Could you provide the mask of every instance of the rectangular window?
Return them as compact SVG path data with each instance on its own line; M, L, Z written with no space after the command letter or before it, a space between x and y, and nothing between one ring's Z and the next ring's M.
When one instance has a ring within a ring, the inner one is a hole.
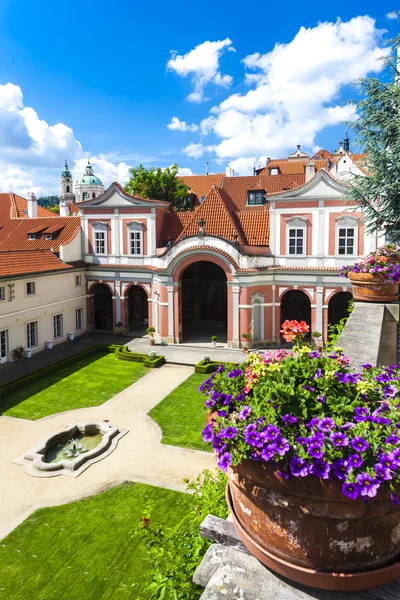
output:
M26 296L35 295L35 282L27 282L26 285Z
M37 346L38 345L37 326L37 321L35 321L26 324L26 344L27 348L33 348Z
M76 287L81 286L81 275L76 275L75 278L75 285Z
M297 229L289 229L289 255L304 255L304 229L300 228L301 229L295 228Z
M57 315L53 316L53 335L54 339L56 339L62 337L63 333L63 317L62 313Z
M5 286L0 286L0 302L6 300L6 290Z
M0 331L0 364L7 362L8 356L8 331L6 330L2 330L4 331Z
M262 205L263 203L263 193L261 192L248 192L248 205Z
M132 255L141 255L142 253L142 232L140 231L130 231L129 234L129 253Z
M80 308L76 309L76 331L82 330L83 328L83 308Z
M354 255L355 245L355 229L352 227L344 227L338 229L338 255Z
M104 231L95 231L94 234L94 246L95 254L99 255L103 255L106 254L106 232Z

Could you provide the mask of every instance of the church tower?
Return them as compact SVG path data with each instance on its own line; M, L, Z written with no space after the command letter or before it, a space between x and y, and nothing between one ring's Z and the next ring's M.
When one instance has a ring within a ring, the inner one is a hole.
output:
M61 187L60 204L62 201L67 202L75 202L75 195L73 192L73 185L72 176L68 166L67 160L65 160L65 164L61 176Z

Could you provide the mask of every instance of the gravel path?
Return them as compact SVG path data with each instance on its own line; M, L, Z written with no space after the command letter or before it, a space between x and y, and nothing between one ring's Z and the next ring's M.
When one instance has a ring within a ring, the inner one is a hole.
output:
M2 486L0 505L0 538L10 532L37 508L68 503L127 481L138 481L182 491L186 488L182 478L195 478L203 469L216 467L214 456L209 453L169 446L160 444L161 430L146 413L189 376L193 373L193 368L179 365L166 365L151 372L104 404L98 407L75 410L46 417L37 421L31 421L0 416L0 479ZM23 467L12 462L26 452L44 435L62 428L75 421L100 420L107 419L121 429L129 429L128 433L119 441L116 449L106 458L92 465L77 478L61 476L46 478L31 477L25 472Z

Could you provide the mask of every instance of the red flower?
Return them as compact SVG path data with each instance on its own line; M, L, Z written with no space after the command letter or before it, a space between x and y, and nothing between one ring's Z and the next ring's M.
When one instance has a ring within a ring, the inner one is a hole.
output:
M284 339L288 342L292 342L294 338L299 340L303 338L305 334L309 332L310 328L305 321L298 322L297 320L286 320L282 325L281 333L283 334Z

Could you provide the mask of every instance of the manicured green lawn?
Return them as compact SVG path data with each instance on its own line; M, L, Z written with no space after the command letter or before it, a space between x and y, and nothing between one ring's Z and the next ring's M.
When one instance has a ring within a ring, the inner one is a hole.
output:
M35 420L54 413L75 409L100 405L136 381L150 370L141 363L127 362L117 359L113 353L106 354L100 353L81 360L22 388L0 399L0 408L1 414L15 417Z
M116 600L123 598L146 600L138 593L137 584L145 580L147 574L144 565L145 548L130 533L138 524L148 503L152 505L152 520L158 525L175 525L189 510L193 499L190 495L141 484L126 483L95 496L70 504L38 510L0 542L0 598L7 600Z
M207 379L207 375L194 373L167 396L147 414L159 425L163 432L162 439L162 443L206 451L211 449L202 441L201 432L205 426L205 419L206 413L204 407L205 397L198 392L199 385Z

